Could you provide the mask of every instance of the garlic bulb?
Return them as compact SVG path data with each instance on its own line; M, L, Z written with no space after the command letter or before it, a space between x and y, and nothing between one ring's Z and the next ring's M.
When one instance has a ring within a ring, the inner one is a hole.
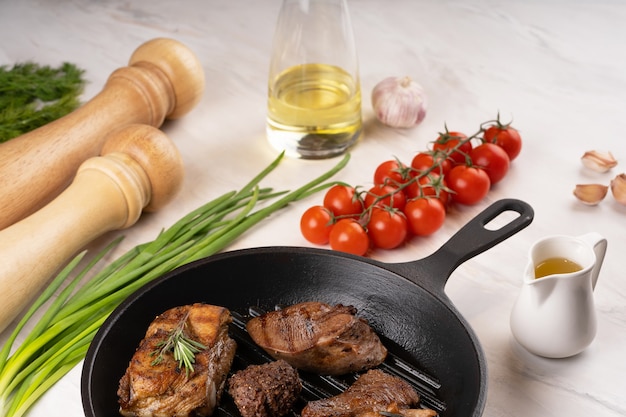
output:
M407 128L415 126L423 120L426 114L426 96L422 87L407 76L405 77L388 77L377 84L372 91L372 105L378 120L385 125L398 128Z
M600 203L605 197L608 191L608 186L600 184L577 184L574 190L575 197L583 203L589 205L596 205Z
M602 152L594 150L585 152L581 159L584 166L594 171L603 173L608 171L617 165L617 162L611 153L612 152Z
M613 196L617 202L623 205L626 205L626 173L622 173L618 175L611 181L610 185Z

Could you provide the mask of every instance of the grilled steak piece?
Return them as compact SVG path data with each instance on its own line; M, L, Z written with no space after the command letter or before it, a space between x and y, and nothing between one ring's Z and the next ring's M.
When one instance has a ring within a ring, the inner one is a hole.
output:
M405 417L435 417L438 415L436 411L429 409L425 408L407 409L399 409L392 405L387 409L385 414L381 414L381 412L375 412L373 411L358 415L358 417L381 417L385 416L394 415Z
M228 391L243 417L282 417L290 411L298 399L302 387L297 370L283 360L279 360L261 365L251 365L230 377L228 383Z
M409 409L419 404L419 396L412 386L402 379L386 373L377 369L367 371L357 379L347 390L340 394L329 398L310 402L302 410L301 417L353 417L374 416L381 411Z
M253 318L247 324L247 330L254 341L275 359L282 359L299 369L320 374L339 375L372 368L383 362L387 354L387 350L382 344L379 338L364 319L356 317L356 307L340 305L332 306L318 302L303 302Z
M133 356L125 373L120 382L118 392L120 408L120 413L125 416L158 417L174 416L181 417L193 415L198 416L209 416L213 411L221 396L226 382L226 378L234 358L236 343L228 335L228 325L232 319L230 313L226 308L204 304L194 304L173 308L159 315L149 326L144 337ZM203 344L206 348L195 355L194 370L180 369L171 351L164 353L162 362L155 364L155 353L176 327L184 323L184 334L190 339Z

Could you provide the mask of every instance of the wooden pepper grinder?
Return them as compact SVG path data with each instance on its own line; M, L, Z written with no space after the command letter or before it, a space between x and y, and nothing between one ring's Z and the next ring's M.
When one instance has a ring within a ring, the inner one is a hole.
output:
M183 163L178 150L165 134L158 129L147 125L129 125L108 136L100 156L87 159L78 169L74 181L54 200L30 216L0 231L0 292L2 299L0 306L0 333L28 305L53 275L73 256L89 242L108 231L126 228L134 224L139 218L143 210L156 210L171 200L179 190L184 176Z
M204 88L204 74L201 64L189 49L173 39L157 38L143 44L134 51L127 67L119 68L111 74L103 90L91 100L73 112L55 121L0 145L0 230L27 216L45 205L61 192L71 181L79 165L88 158L99 155L107 134L129 124L143 124L158 127L163 123L165 118L173 119L184 115L198 103L202 96Z

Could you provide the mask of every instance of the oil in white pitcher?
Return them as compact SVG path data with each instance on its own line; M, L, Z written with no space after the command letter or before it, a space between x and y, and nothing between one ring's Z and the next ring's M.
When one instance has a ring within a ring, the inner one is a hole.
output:
M607 240L598 233L593 232L578 236L551 235L535 242L530 249L528 262L524 271L520 292L511 312L510 323L512 333L516 341L528 351L540 356L551 358L563 358L575 355L583 351L593 340L596 334L597 324L593 295L607 248ZM559 259L552 263L558 266L547 273L551 276L537 279L535 268L545 260ZM578 271L567 273L561 267L566 263L571 268L570 262L562 262L564 258L581 267Z
M583 268L579 264L567 258L561 257L551 257L540 262L535 265L535 278L538 279L550 275L571 273L580 271Z

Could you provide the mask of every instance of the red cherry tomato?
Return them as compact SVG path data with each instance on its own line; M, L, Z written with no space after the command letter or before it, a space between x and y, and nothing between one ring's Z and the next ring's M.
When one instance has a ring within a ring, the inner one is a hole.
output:
M446 211L444 206L441 201L435 198L418 198L407 202L404 211L410 232L417 236L428 236L439 230L444 223L446 216Z
M466 135L460 132L446 132L440 134L433 146L433 150L444 152L448 154L448 158L452 160L454 164L462 164L466 162L466 157L473 147L470 141L468 140Z
M414 178L403 187L402 190L405 194L406 199L407 201L420 195L420 185L418 179Z
M391 207L399 210L403 209L406 202L406 196L402 190L400 190L396 187L389 185L376 185L369 190L366 195L364 200L366 208L374 205L384 208Z
M319 206L312 206L304 212L301 218L300 225L301 233L306 240L314 244L321 245L326 245L329 241L329 236L333 225L332 222L333 216L327 207Z
M484 143L472 149L473 150L469 153L473 165L483 169L488 175L492 186L504 178L509 170L510 160L508 155L502 147L492 143Z
M374 207L371 213L370 219L367 226L368 235L374 247L385 249L392 249L397 247L404 243L407 237L408 233L407 219L401 211L390 210Z
M489 177L485 171L479 168L465 165L456 165L449 173L446 177L447 186L455 193L451 193L451 198L455 201L462 204L471 205L475 204L482 200L487 194L490 188L490 181Z
M513 161L518 156L521 151L522 145L522 140L519 132L515 129L506 125L494 125L487 128L484 133L483 136L486 141L490 143L494 143L504 149L508 155L510 160Z
M328 208L335 216L346 216L359 215L363 210L363 203L357 194L354 188L347 186L338 184L331 187L325 194L323 202L324 207Z
M380 164L376 169L374 175L374 184L379 185L381 184L398 186L404 183L410 178L409 169L397 160L389 160Z
M440 151L433 151L431 152L421 152L415 155L411 163L411 167L414 171L413 172L414 176L422 172L429 170L432 166L437 166L429 172L434 172L442 175L446 175L452 167L450 159L447 159L446 154Z
M333 227L329 236L329 241L331 249L343 252L361 256L366 254L370 244L369 238L366 231L363 227L357 220L350 218L345 218L338 221Z

